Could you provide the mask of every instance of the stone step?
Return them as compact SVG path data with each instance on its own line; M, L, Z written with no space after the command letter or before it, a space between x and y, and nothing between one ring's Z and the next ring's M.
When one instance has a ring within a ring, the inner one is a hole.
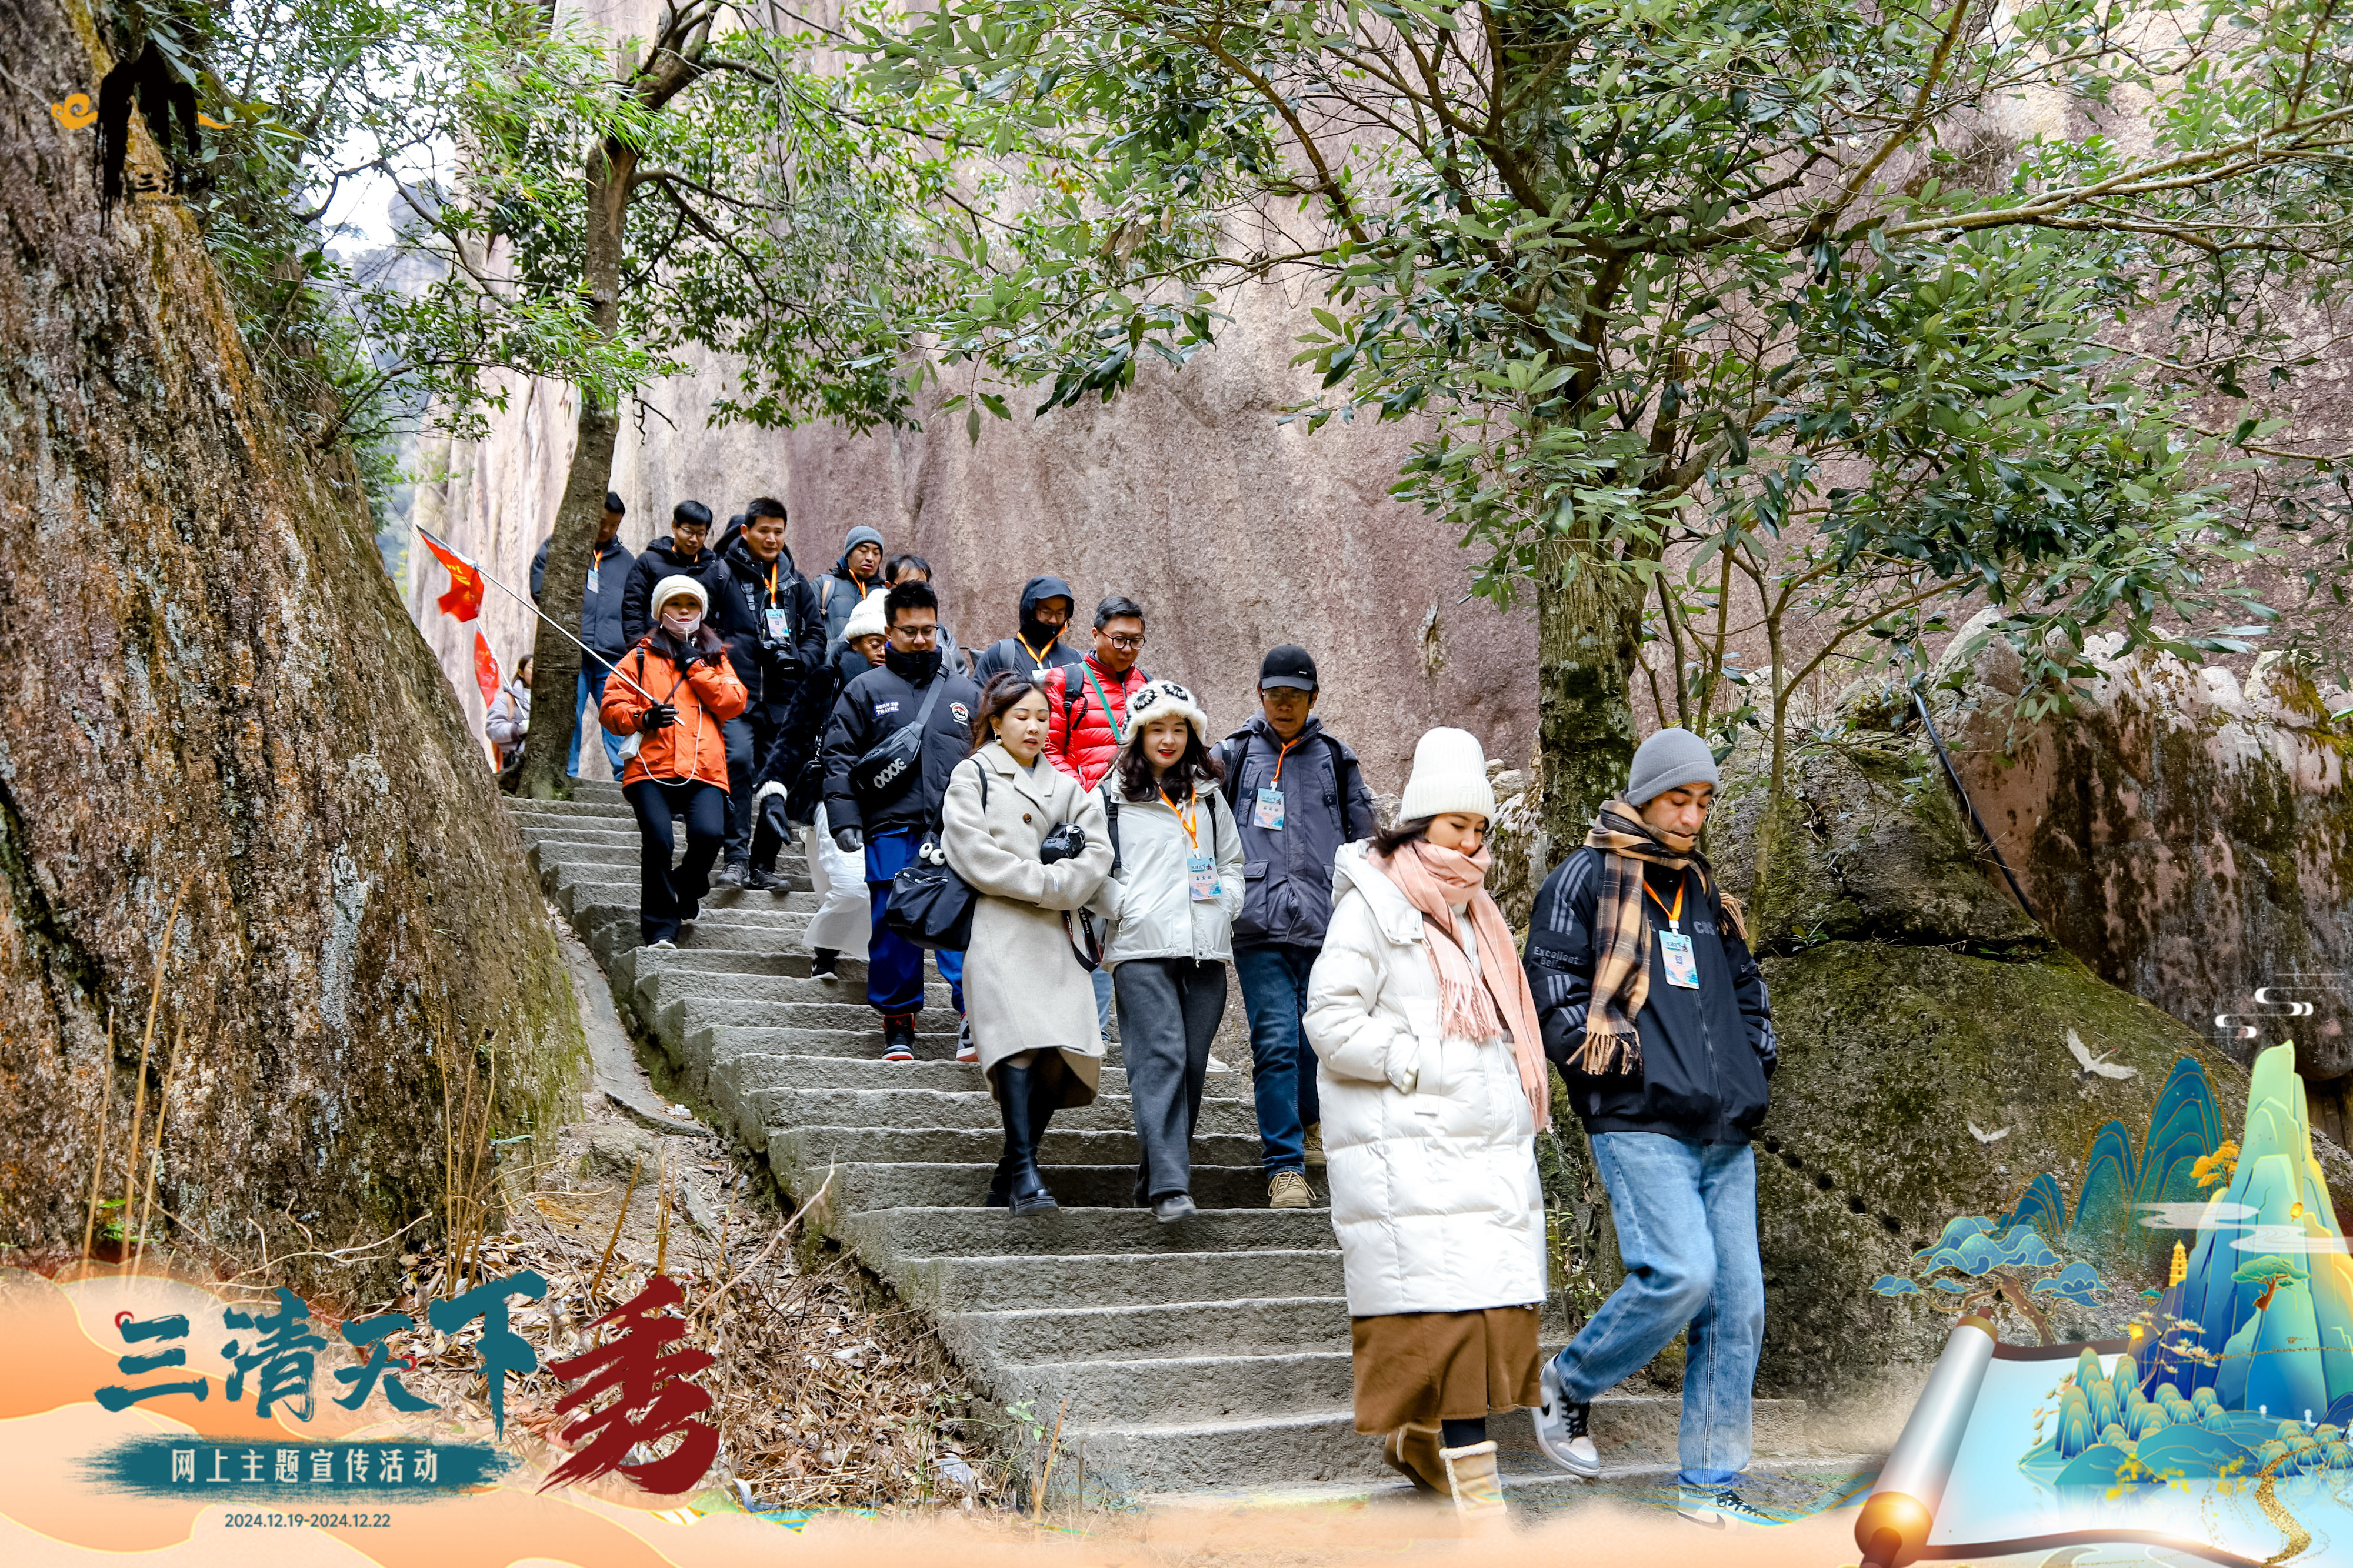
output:
M1001 1403L1027 1401L1083 1428L1147 1418L1156 1424L1215 1423L1240 1417L1309 1414L1349 1407L1353 1390L1352 1358L1344 1342L1340 1349L1259 1355L1166 1355L1130 1360L1056 1361L1003 1365L989 1377L990 1392Z
M1345 1301L1339 1296L1296 1295L1250 1300L1156 1303L1146 1312L1129 1305L945 1312L938 1318L942 1335L960 1359L1011 1365L1037 1360L1048 1352L1059 1362L1122 1361L1182 1353L1203 1345L1214 1345L1236 1354L1274 1354L1348 1345L1350 1331Z
M560 856L574 848L625 847L634 851L639 845L639 829L634 816L626 815L614 818L575 816L518 822L518 829L527 846L544 846ZM803 841L797 838L780 846L777 864L806 868L806 853ZM683 853L685 836L681 830L673 834L680 852Z
M983 1205L996 1169L994 1160L987 1163L869 1163L843 1165L837 1185L847 1209L859 1212L906 1207L977 1207ZM1039 1173L1058 1204L1066 1209L1134 1208L1134 1166L1054 1163L1050 1132L1048 1155ZM1190 1194L1202 1208L1265 1208L1267 1202L1267 1181L1252 1149L1249 1164L1240 1167L1206 1165L1195 1155ZM1310 1182L1319 1207L1328 1206L1319 1183Z
M594 840L557 839L537 832L525 832L526 851L537 865L562 867L567 875L586 880L621 881L624 873L632 886L641 861L641 845L633 828L628 834L602 835ZM774 870L806 887L808 868L799 854L780 852ZM687 849L682 842L673 845L672 866L682 860Z
M1002 1133L997 1129L883 1129L768 1125L754 1146L765 1148L772 1160L819 1179L832 1165L881 1161L992 1166L1002 1151ZM1131 1128L1106 1131L1072 1130L1063 1125L1059 1117L1050 1127L1040 1152L1048 1166L1103 1166L1133 1173L1140 1158L1140 1145ZM1196 1169L1242 1169L1258 1163L1262 1144L1253 1134L1195 1138L1191 1151ZM1323 1191L1320 1172L1314 1184Z
M694 1048L714 1062L749 1056L789 1055L806 1060L844 1058L877 1061L881 1051L880 1016L863 1003L864 987L861 981L854 994L860 998L857 1011L833 1020L839 1027L709 1027L685 1032L695 1038ZM955 1015L944 1009L928 1009L917 1015L915 1054L919 1063L954 1063ZM1124 1069L1106 1065L1103 1084L1111 1088L1113 1073L1119 1073L1124 1089ZM803 1010L805 1005L781 1004L769 1010L778 1012ZM1105 1063L1120 1061L1115 1046ZM963 1069L977 1074L976 1066ZM893 1064L902 1072L906 1064Z
M922 1128L1001 1129L1001 1116L992 1098L979 1087L977 1068L967 1068L974 1086L966 1091L948 1092L913 1087L862 1089L746 1089L743 1096L768 1126L821 1125L873 1128ZM1134 1123L1128 1096L1104 1094L1087 1106L1057 1111L1050 1128L1107 1131L1132 1131ZM1196 1128L1201 1132L1243 1135L1256 1132L1255 1110L1241 1100L1204 1100ZM723 1069L715 1065L709 1069L715 1083Z
M842 1053L776 1052L757 1047L771 1041L797 1047L807 1035L804 1030L714 1030L706 1048L715 1071L722 1066L745 1089L918 1089L945 1093L988 1092L979 1065L958 1063L952 1057L894 1064ZM1229 1103L1252 1108L1248 1082L1237 1074L1222 1074L1206 1079L1204 1105ZM1124 1068L1107 1065L1099 1069L1098 1097L1128 1095L1128 1079ZM946 1045L951 1037L944 1033L935 1038ZM1068 1112L1055 1111L1056 1125ZM765 1037L756 1043L744 1037Z
M834 1222L839 1231L869 1257L892 1258L1120 1252L1144 1256L1173 1253L1336 1248L1330 1215L1324 1210L1206 1209L1183 1221L1164 1226L1144 1209L1069 1208L1021 1218L996 1209L935 1207L843 1214ZM1262 1291L1243 1289L1236 1294L1260 1295Z
M543 888L563 906L616 904L635 909L639 894L639 858L634 848L611 859L587 859L588 852L552 854L533 846L526 854L539 872ZM740 889L720 883L716 865L707 900L763 909L790 894L811 895L814 888L805 868L779 867L780 886L765 889ZM814 910L814 900L801 907Z
M1108 1253L1011 1254L893 1258L885 1273L909 1299L944 1314L1103 1308L1142 1318L1160 1303L1283 1297L1338 1298L1343 1288L1341 1258L1335 1243L1321 1247L1235 1252Z
M616 959L613 975L617 990L625 984L632 994L650 981L669 978L701 998L727 1001L833 1001L844 983L818 981L809 975L810 956L806 951L763 953L733 949L698 950L691 946L666 952L636 948ZM926 965L927 1005L947 1005L949 991L928 960Z

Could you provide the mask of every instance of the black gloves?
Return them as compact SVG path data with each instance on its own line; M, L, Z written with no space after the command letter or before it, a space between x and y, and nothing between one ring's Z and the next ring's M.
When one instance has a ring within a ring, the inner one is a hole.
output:
M640 732L650 734L678 722L678 711L674 705L668 702L657 702L647 709L641 717Z
M860 829L854 826L844 826L835 831L832 836L837 847L845 854L856 854L862 851L863 844L862 835Z

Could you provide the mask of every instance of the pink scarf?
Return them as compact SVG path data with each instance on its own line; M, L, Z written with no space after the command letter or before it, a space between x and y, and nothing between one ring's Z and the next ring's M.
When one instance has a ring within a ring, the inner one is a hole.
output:
M1375 861L1425 918L1424 934L1439 985L1440 1026L1450 1037L1484 1042L1509 1032L1522 1084L1539 1129L1549 1127L1549 1079L1534 999L1509 929L1482 883L1493 860L1483 844L1475 857L1423 842L1406 844L1394 856ZM1480 954L1477 984L1459 939L1452 903L1466 903Z

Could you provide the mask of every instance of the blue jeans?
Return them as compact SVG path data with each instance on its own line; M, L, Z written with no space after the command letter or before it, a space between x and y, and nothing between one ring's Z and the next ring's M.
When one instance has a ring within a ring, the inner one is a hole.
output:
M919 1012L923 1006L923 963L925 950L887 929L884 920L892 889L892 879L913 860L921 837L910 829L870 837L865 847L871 922L870 940L868 999L871 1005L886 1016ZM955 1006L960 1015L965 1010L961 984L964 953L941 950L934 954L938 973L949 984Z
M1257 1121L1261 1134L1263 1169L1270 1175L1283 1170L1304 1173L1303 1128L1321 1120L1315 1079L1316 1060L1303 1039L1302 1026L1310 974L1319 950L1286 944L1235 947L1232 959L1241 989L1250 1033Z
M1642 1368L1687 1324L1688 1333L1679 1447L1682 1483L1716 1488L1736 1483L1751 1457L1753 1387L1764 1328L1764 1290L1757 1233L1755 1161L1749 1145L1700 1144L1656 1132L1605 1132L1590 1136L1596 1167L1607 1190L1626 1277L1620 1287L1556 1359L1566 1397L1586 1403Z
M1114 993L1110 968L1099 964L1091 976L1098 1009L1099 1034L1107 1037L1110 1031L1110 1022Z
M575 714L577 721L584 706L587 710L586 719L575 723L568 752L567 773L578 777L582 729L594 728L601 734L614 778L617 780L625 765L620 752L623 737L603 729L599 719L602 697L608 672L604 663L585 653L575 684Z

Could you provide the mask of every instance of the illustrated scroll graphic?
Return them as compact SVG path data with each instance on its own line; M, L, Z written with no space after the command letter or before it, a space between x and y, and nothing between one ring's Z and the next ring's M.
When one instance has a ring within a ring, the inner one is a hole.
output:
M2353 1414L2353 1265L2311 1144L2306 1102L2288 1045L2258 1057L2251 1076L2245 1131L2233 1161L2200 1165L2229 1176L2201 1205L2161 1204L2168 1225L2194 1222L2196 1242L2177 1247L2174 1268L2124 1340L2034 1347L2000 1344L1987 1316L1962 1317L1857 1521L1856 1542L1873 1568L2085 1545L2130 1545L2224 1565L2353 1563L2353 1449L2345 1429Z

